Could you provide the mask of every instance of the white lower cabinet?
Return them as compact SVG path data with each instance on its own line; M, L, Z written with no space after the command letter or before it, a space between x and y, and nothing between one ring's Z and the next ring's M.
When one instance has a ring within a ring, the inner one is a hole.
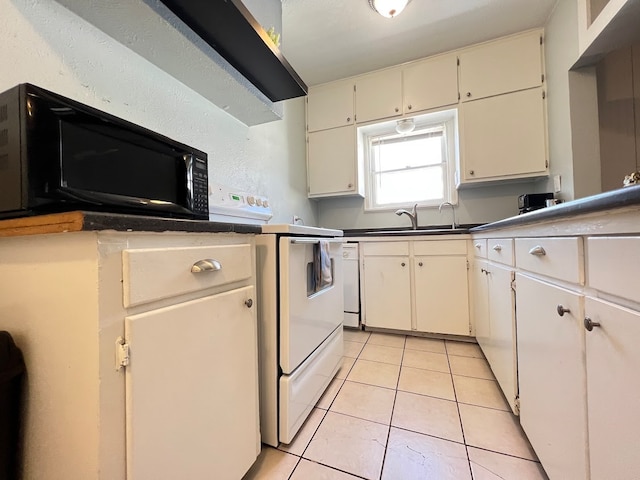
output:
M362 280L361 284L364 324L370 327L453 335L470 335L467 252L467 240L400 240L384 242L361 242Z
M27 371L24 423L23 479L162 480L211 478L237 480L249 469L261 450L258 415L257 334L255 287L255 245L253 236L232 234L112 232L77 232L0 238L0 330L9 330L24 353Z
M516 279L517 342L520 402L520 421L545 470L551 479L588 479L588 467L585 384L585 340L583 322L583 297L579 294L518 273ZM612 476L595 478L617 478Z
M488 284L486 274L487 261L482 259L476 259L474 263L472 272L473 284L473 293L472 298L473 302L474 322L476 340L488 361L490 362L491 336L489 304L489 297Z
M414 261L414 278L415 298L416 330L423 332L462 335L470 335L467 268L467 261L466 256L415 256Z
M637 371L640 364L640 312L626 308L598 299L587 297L585 301L585 313L588 325L591 320L593 326L591 331L586 330L586 352L588 419L591 480L607 479L634 480L640 477L640 457L637 452L640 441L640 411L638 407L640 400L640 376Z
M247 347L247 339L256 338L256 324L252 309L247 308L245 302L255 297L254 286L249 286L190 301L125 318L125 335L131 351L131 365L125 371L126 389L127 479L167 479L212 477L231 480L241 478L256 459L256 424L258 417L255 390L257 382L257 351Z
M512 289L513 269L484 261L479 261L476 266L475 279L479 287L476 293L476 337L503 393L513 412L518 414L517 401L518 394L515 311L515 297Z
M372 327L405 330L411 330L411 285L409 261L409 256L366 256L364 260L363 278L365 287L364 306L366 325Z

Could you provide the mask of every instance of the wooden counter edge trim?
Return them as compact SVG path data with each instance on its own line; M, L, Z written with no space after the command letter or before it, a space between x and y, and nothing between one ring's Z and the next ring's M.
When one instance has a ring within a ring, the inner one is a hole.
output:
M84 222L84 216L83 212L75 211L77 212L68 212L4 220L0 221L0 237L6 237L70 232L83 230Z

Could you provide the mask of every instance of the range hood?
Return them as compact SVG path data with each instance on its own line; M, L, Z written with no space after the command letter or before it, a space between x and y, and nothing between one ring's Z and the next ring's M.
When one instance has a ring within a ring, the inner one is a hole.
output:
M274 102L307 95L307 87L271 40L264 29L255 19L240 0L161 0L169 9L267 97Z

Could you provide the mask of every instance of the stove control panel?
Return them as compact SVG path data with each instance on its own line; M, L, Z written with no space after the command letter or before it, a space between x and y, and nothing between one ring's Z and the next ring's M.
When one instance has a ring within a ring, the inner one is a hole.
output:
M273 215L270 204L267 198L256 194L243 191L222 185L209 182L209 217L210 221L229 223L262 224L266 224Z

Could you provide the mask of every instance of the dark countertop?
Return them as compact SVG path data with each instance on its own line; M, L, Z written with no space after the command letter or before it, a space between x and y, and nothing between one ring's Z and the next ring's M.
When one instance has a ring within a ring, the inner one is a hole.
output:
M552 207L548 207L524 214L475 227L470 229L470 233L483 233L491 230L509 227L513 227L554 220L560 220L584 214L599 212L636 205L640 205L640 185L635 185L559 204Z
M123 214L81 211L68 212L9 219L0 221L0 237L81 231L97 231L106 230L144 232L167 232L214 233L230 233L253 234L261 233L261 227L257 225L252 225L212 222L204 220L194 220Z
M458 226L456 229L451 229L450 225L428 226L420 226L415 230L408 228L380 228L358 229L343 229L344 237L362 237L385 236L406 236L429 235L441 235L464 234L470 233L470 228L479 226L476 224L466 224Z

